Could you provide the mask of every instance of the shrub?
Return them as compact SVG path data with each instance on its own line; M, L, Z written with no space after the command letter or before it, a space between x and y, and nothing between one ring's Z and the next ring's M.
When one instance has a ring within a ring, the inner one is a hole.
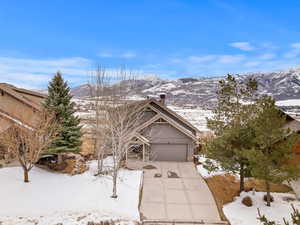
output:
M242 204L248 207L251 207L253 204L251 197L247 196L242 199Z
M270 202L273 202L274 200L274 198L271 194L270 196ZM264 201L267 202L267 195L265 194L263 198Z

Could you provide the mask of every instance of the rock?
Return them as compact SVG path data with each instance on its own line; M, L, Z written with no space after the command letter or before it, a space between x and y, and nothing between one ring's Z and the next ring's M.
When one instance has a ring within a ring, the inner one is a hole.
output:
M154 176L155 178L159 178L163 176L162 175L161 173L155 173Z
M179 177L176 172L170 171L167 172L168 178L179 178Z
M242 204L248 207L251 207L253 204L251 197L247 196L242 199Z
M81 174L88 170L88 167L85 160L84 159L80 154L68 153L60 153L58 158L62 158L59 160L58 160L57 164L53 165L51 169L52 169L61 173L65 173L73 175L80 174Z
M149 164L150 165L147 165L143 166L143 169L150 169L148 170L154 169L158 169L154 166Z

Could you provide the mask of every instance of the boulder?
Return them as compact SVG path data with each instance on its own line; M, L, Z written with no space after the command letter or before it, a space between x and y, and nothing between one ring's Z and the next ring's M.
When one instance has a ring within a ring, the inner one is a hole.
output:
M88 165L87 165L85 160L84 159L80 154L68 153L61 153L59 154L58 155L58 159L57 163L53 164L50 169L52 169L58 172L63 173L74 175L79 174L81 174L88 170Z
M242 204L248 207L251 207L253 204L251 197L247 196L242 199Z

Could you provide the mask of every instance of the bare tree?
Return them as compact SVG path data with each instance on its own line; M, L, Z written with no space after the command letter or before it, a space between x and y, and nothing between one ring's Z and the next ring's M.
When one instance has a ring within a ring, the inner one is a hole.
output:
M103 174L103 156L105 152L111 154L113 163L111 170L108 172L112 175L113 181L113 191L112 198L117 198L117 186L118 170L122 167L122 163L127 156L128 151L132 145L132 139L135 135L135 129L141 122L143 115L143 101L135 102L130 101L128 94L136 83L133 73L124 69L121 69L117 71L109 72L104 69L99 67L95 73L93 78L94 84L90 86L92 90L95 108L95 118L93 118L96 137L96 150L98 153L98 174Z
M34 127L30 127L19 122L11 126L7 131L2 133L0 137L2 143L8 150L11 153L17 158L24 172L24 182L29 182L29 173L30 171L38 160L42 152L47 149L47 148L55 138L57 130L56 122L54 121L54 117L49 114L45 111L42 111L36 118L36 122Z
M106 90L109 84L109 78L106 74L106 71L104 67L98 66L96 70L92 72L90 79L89 85L90 89L90 96L93 102L93 108L95 112L95 113L90 120L90 124L92 128L95 135L95 155L98 159L98 173L101 173L103 169L103 159L104 151L103 146L105 146L105 139L103 139L104 136L102 126L101 128L103 117L103 113L101 105L103 100L104 100L105 94L105 88Z

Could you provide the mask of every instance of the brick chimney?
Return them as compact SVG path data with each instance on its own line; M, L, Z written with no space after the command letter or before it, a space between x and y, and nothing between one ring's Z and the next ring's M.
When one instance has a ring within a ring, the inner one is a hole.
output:
M165 105L166 94L161 94L159 95L160 99L160 103L164 105Z

